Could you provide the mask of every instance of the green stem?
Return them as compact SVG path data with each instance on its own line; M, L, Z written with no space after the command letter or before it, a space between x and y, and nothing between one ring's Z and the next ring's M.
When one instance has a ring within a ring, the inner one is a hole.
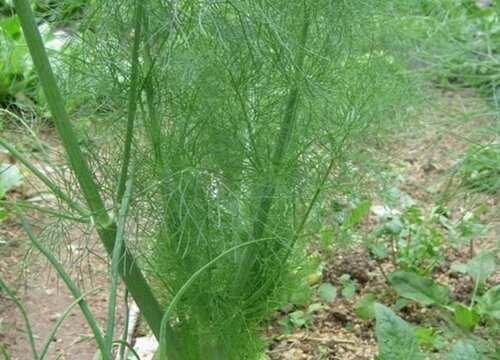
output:
M55 126L68 156L69 163L76 175L83 193L93 213L94 219L97 224L101 226L107 226L110 222L110 218L105 208L102 200L97 190L98 188L91 174L90 170L78 143L74 129L65 108L65 103L60 93L40 34L29 4L28 0L13 0L32 59L54 121Z
M56 258L51 251L47 248L36 238L21 211L17 210L17 214L29 238L33 244L48 260L55 269L75 299L79 299L82 298L82 294L78 288L71 279L70 277ZM85 300L80 300L78 304L92 331L104 360L112 360L110 353L106 350L104 340L102 336L101 331Z
M125 358L126 348L128 348L122 344L126 344L129 345L127 342L128 338L129 320L129 313L128 294L128 290L125 290L125 294L123 300L124 305L124 309L123 310L125 315L123 329L123 333L121 339L120 346L118 352L118 358L119 360L123 360Z
M128 212L133 185L133 169L131 169L131 174L127 182L118 215L118 220L116 236L114 248L112 256L111 283L109 294L108 313L107 317L105 339L107 350L110 351L113 343L113 334L115 323L115 318L116 302L119 274L119 268L120 258L122 254L122 250L124 243L124 234L126 217Z
M19 300L17 298L14 293L7 284L3 280L0 276L0 287L8 296L14 303L16 307L22 316L28 338L29 345L31 353L33 359L38 359L34 338L32 330L26 310Z
M116 340L112 342L114 343L112 344L119 344L120 348L126 349L132 353L132 354L136 360L141 360L138 354L134 348L128 343L126 341L120 340ZM126 358L128 359L124 359L122 354L121 356L117 358L120 360L127 360L131 358L129 357Z
M84 217L90 217L87 211L83 209L80 205L76 203L55 184L44 174L13 145L6 140L0 137L0 146L4 147L4 148L26 167L40 180L49 188L54 195L64 202L74 210Z
M143 5L141 0L137 0L136 5L134 19L135 19L134 32L134 39L132 51L131 72L131 76L129 92L127 119L127 124L125 138L125 143L123 153L123 157L116 199L116 204L120 204L125 191L126 182L128 177L128 169L130 162L133 139L134 122L137 108L137 99L140 92L139 89L139 77L140 73L139 64L139 53L141 37L143 14Z
M124 244L120 257L119 268L122 279L137 305L156 338L160 340L160 327L163 311L151 289L144 277L138 265L136 260ZM187 359L181 346L173 329L168 325L166 330L169 356L169 360ZM105 229L96 228L104 244L108 253L113 254L117 228L115 223L113 225Z
M148 42L145 41L143 55L144 53L144 61L145 69L148 70L144 80L144 89L146 93L147 110L147 114L145 117L145 124L153 149L155 157L155 165L159 166L162 170L164 165L161 148L161 129L158 117L158 112L154 102L155 94L153 83L153 69L155 65L151 55L151 48ZM144 11L143 18L145 32L149 34L149 20L147 11Z
M274 152L272 160L272 170L269 178L263 188L255 220L253 224L253 231L252 236L254 240L262 239L264 236L269 217L269 213L273 203L273 199L276 189L276 178L281 170L284 159L290 144L291 137L297 118L297 109L299 102L299 85L295 85L295 87L290 90L284 112L277 145ZM258 255L258 246L255 244L246 248L241 258L231 291L233 296L239 295L244 288L250 276L254 264ZM305 54L305 49L310 21L307 9L307 5L305 5L304 19L303 24L300 42L301 49L296 62L296 72L302 71Z
M116 225L107 213L97 185L94 180L91 172L80 148L71 122L65 108L63 99L57 86L43 42L29 4L28 0L14 0L14 4L32 57L35 69L37 73L57 130L67 154L69 163L76 176L84 196L93 214L99 236L105 247L109 256L113 253L116 234ZM125 246L122 248L123 253L120 259L120 275L155 336L159 339L160 333L160 325L163 312L149 285L146 281L135 259ZM172 360L185 359L184 352L181 348L171 327L167 326L167 331L170 359Z
M43 345L37 360L43 360L50 346L54 341L55 335L63 322L67 317L73 309L76 306L88 296L93 293L97 292L98 288L96 288L84 293L79 297L74 300L65 310L59 317L49 333Z
M214 258L196 271L191 276L183 285L175 295L164 314L161 320L161 327L162 333L166 328L171 317L177 305L180 301L182 297L187 290L196 280L203 272L213 265L218 261L229 254L243 247L253 246L257 243L266 240L262 239L260 240L253 240L233 247L223 252ZM168 345L165 340L165 336L160 336L159 359L166 359L166 349L168 349Z

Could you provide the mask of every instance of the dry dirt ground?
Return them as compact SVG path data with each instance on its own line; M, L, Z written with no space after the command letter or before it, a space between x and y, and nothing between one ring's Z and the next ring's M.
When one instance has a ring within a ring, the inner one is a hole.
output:
M435 91L427 109L416 114L410 133L394 135L399 139L392 145L395 156L391 161L401 176L400 189L410 196L420 208L429 212L436 199L450 183L450 176L472 140L479 143L490 141L499 134L486 134L477 130L489 127L493 119L487 114L492 111L475 92L462 90L450 92ZM356 295L348 300L338 296L335 301L313 315L312 325L297 329L290 335L282 335L278 322L287 312L279 312L265 330L269 342L268 355L274 360L324 359L355 360L373 359L377 351L374 335L374 324L357 318L354 311L354 303L367 292L380 295L378 301L390 303L393 296L379 269L391 272L391 264L377 262L369 257L365 249L359 246L354 249L337 249L324 257L323 281L338 285L340 275L349 273L356 286ZM39 346L59 316L73 300L54 272L39 258L30 256L22 227L12 219L0 224L0 237L6 244L0 246L0 271L3 277L16 291L18 297L26 306ZM107 304L106 290L108 285L107 266L98 255L103 253L98 246L91 245L79 235L78 230L69 230L69 239L74 233L76 239L70 240L60 252L91 249L85 253L73 275L86 290L101 287L87 299L98 321L103 325L105 320ZM55 336L48 359L90 360L95 352L90 330L76 307ZM0 343L8 352L12 359L31 360L21 317L5 294L0 293ZM499 199L492 196L470 196L458 194L448 202L453 216L460 216L464 208L472 208L482 203L488 206L481 219L489 226L489 232L474 241L475 249L489 248L498 250L499 221L498 206ZM440 267L436 278L451 285L455 297L466 296L472 284L452 276L449 271L451 262L467 262L470 250L466 247L446 248L446 263ZM38 190L24 186L7 196L28 198L36 195ZM358 231L369 231L375 222L371 213ZM403 315L414 322L419 320L411 313L414 308L409 307ZM43 219L32 219L33 226L43 227ZM123 306L119 306L118 324L123 320ZM498 271L490 283L500 282ZM65 254L66 264L75 260ZM419 309L420 315L427 310Z

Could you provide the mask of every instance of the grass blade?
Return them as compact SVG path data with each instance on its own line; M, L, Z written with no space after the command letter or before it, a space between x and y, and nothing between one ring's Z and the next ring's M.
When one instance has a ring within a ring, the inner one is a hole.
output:
M119 274L120 258L123 254L122 250L124 242L124 235L125 223L133 187L133 173L134 169L132 167L131 171L131 175L127 181L118 216L118 220L115 244L115 248L113 251L112 259L111 282L110 292L109 294L108 313L106 327L105 340L108 351L111 351L113 340L113 333L115 321L116 300L118 284Z
M37 360L43 360L49 348L53 341L55 335L61 325L66 318L74 307L78 305L82 301L89 295L96 292L99 288L96 288L84 293L78 298L73 301L65 310L59 317L49 333L40 351L39 358L38 356Z
M75 299L79 299L83 296L81 292L71 279L70 277L50 250L43 245L36 237L33 233L23 214L18 209L17 214L30 240L33 244L48 260L55 269L63 281L70 292L71 292ZM78 304L90 327L95 338L104 360L112 360L110 353L106 352L106 346L100 329L93 315L85 301L79 301Z
M10 288L3 280L0 276L0 286L2 289L14 303L16 307L20 313L23 319L28 338L29 346L30 344L30 349L33 359L38 359L37 352L35 346L34 338L31 326L28 317L26 310L17 298L14 293ZM1 349L6 351L3 348Z

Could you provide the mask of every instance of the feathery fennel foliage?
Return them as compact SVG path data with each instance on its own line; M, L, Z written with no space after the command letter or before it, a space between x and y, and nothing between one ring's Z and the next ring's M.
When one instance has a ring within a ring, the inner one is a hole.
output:
M172 334L185 353L169 353L171 359L255 359L263 347L257 327L286 299L301 271L304 248L304 231L325 190L334 191L342 168L370 159L376 140L387 136L387 129L397 120L407 93L407 82L402 71L404 63L394 49L386 46L397 24L391 17L389 1L273 0L237 1L114 1L100 0L92 2L67 59L68 75L58 81L77 123L90 124L82 136L86 156L104 202L114 203L115 214L119 207L127 174L128 152L136 164L134 197L130 200L129 219L123 237L151 281L153 292L165 307L195 272L229 249L240 247L200 273L176 306Z

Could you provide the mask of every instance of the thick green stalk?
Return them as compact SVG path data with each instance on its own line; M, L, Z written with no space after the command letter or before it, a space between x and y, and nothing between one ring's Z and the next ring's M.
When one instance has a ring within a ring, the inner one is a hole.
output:
M276 177L279 177L290 142L291 137L297 118L297 109L299 102L299 84L290 90L284 112L277 145L274 152L272 160L272 170L269 178L266 182L260 196L260 201L253 227L252 239L259 240L264 237L266 228L276 189ZM258 245L251 245L244 250L232 287L232 295L238 296L244 288L250 276L254 264L258 256ZM307 9L307 5L304 2L305 6L304 19L301 36L299 54L296 61L296 72L302 71L303 63L305 55L305 49L310 19Z
M97 231L109 256L113 253L116 234L116 224L107 213L97 185L92 176L91 172L80 148L71 122L65 108L63 99L60 93L36 23L29 4L28 0L13 0L33 61L34 65L47 100L57 130L67 154L69 163L77 178L84 196L93 214L93 218L97 225ZM158 339L160 334L160 325L163 312L156 298L138 266L135 257L123 246L123 254L120 258L120 275L151 329ZM178 343L172 328L167 325L167 333L169 349L170 360L184 359L183 352Z
M253 227L252 238L258 240L264 236L269 217L269 212L272 206L276 185L274 177L279 173L281 166L295 121L296 117L296 108L298 100L298 89L294 89L290 94L283 120L280 137L273 159L273 170L270 178L265 185L260 196L260 201ZM245 286L258 255L258 245L252 245L244 250L233 285L232 294L238 295Z
M92 176L82 152L78 144L77 138L70 120L65 108L64 101L60 93L36 23L29 4L28 0L14 0L14 3L34 65L42 87L58 133L62 141L67 154L69 163L76 175L83 193L92 211L95 223L104 227L110 224L110 218L105 208L102 200L97 190L98 188Z

